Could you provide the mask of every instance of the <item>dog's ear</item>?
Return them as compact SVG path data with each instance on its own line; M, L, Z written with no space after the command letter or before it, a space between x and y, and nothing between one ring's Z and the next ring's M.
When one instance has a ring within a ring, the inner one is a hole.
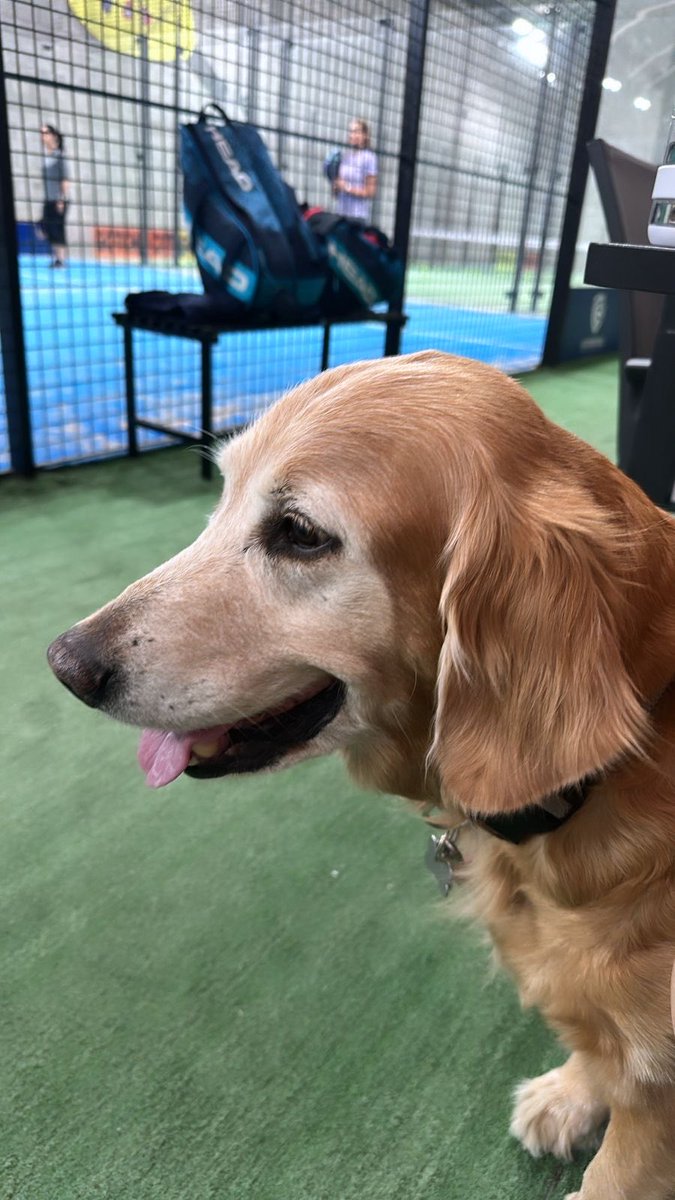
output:
M619 539L590 504L572 496L551 496L545 510L511 513L494 497L482 495L465 512L446 548L447 569L440 607L445 629L438 674L437 703L431 759L439 775L443 796L469 810L485 813L506 812L532 804L638 747L647 721L622 659L619 632L629 601L616 569ZM545 514L565 512L564 519Z

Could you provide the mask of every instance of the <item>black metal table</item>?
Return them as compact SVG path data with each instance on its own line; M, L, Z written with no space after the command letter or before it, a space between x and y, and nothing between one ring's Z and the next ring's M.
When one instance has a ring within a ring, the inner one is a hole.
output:
M663 294L665 298L662 319L641 397L632 443L626 462L620 464L627 474L639 484L655 503L670 508L675 471L675 249L610 243L589 245L584 281L597 286Z
M112 313L115 323L123 329L129 455L138 455L137 427L141 427L162 433L184 443L201 445L205 452L215 438L234 434L240 428L231 426L219 431L213 430L213 389L212 352L220 337L229 333L272 331L295 328L321 328L323 332L320 371L324 370L329 366L330 336L333 326L374 322L401 331L408 318L401 312L378 312L363 310L344 317L318 318L265 324L245 325L238 323L216 325L192 323L173 316L161 315L150 317L133 315L127 312ZM201 432L195 435L137 415L133 338L134 330L190 340L199 344L201 349ZM201 473L206 480L212 475L212 462L208 452L201 455Z

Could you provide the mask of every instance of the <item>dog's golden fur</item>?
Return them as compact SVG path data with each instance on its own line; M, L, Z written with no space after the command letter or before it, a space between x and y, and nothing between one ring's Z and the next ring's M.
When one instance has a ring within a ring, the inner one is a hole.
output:
M499 958L515 978L524 1004L537 1006L573 1053L566 1066L519 1087L511 1130L533 1154L551 1151L564 1157L608 1128L576 1194L582 1200L663 1200L675 1191L675 1054L669 994L675 940L675 524L602 456L546 419L519 385L489 367L432 352L338 368L296 389L219 455L225 478L224 498L198 541L80 625L65 658L85 640L124 680L107 711L133 723L178 730L212 726L269 708L326 675L346 682L346 705L326 730L284 762L340 748L359 783L446 808L449 825L463 812L502 813L523 808L594 772L600 776L582 809L558 831L515 846L473 829L464 889L473 912L488 927ZM301 564L267 555L258 533L269 512L290 503L339 540L340 552Z

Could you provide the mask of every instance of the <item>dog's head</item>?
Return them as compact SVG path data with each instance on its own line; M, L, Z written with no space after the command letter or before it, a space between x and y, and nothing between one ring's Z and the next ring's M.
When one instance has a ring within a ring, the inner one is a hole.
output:
M48 657L58 677L81 699L119 719L145 728L139 757L151 784L168 783L184 770L196 778L258 770L341 749L362 783L485 812L521 807L608 763L639 743L647 725L643 703L675 669L674 526L602 457L547 421L520 386L491 368L441 354L427 353L335 369L294 390L219 454L225 484L221 500L198 541L53 642Z

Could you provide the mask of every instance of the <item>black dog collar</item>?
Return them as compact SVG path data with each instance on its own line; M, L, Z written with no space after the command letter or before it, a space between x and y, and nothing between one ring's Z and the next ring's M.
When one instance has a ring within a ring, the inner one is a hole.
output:
M527 841L530 837L555 831L577 812L586 800L590 791L600 780L602 772L596 771L544 799L538 804L512 813L483 816L479 814L469 814L472 823L501 839L517 845ZM663 696L673 684L671 679L646 708L647 713L652 713Z
M448 827L444 821L433 815L433 808L424 814L426 822L435 827L439 832L430 836L425 857L425 864L435 877L442 895L447 896L453 885L457 866L464 861L457 842L462 829L466 825L471 824L484 830L494 836L515 845L519 845L534 836L552 832L561 827L583 804L599 775L588 776L578 782L546 798L540 803L512 813L486 816L471 814L459 825L453 828Z
M507 814L499 814L484 816L480 814L471 814L472 823L499 838L513 844L518 845L537 835L553 832L561 826L578 811L585 801L591 789L598 781L598 774L592 774L546 798L538 804Z

